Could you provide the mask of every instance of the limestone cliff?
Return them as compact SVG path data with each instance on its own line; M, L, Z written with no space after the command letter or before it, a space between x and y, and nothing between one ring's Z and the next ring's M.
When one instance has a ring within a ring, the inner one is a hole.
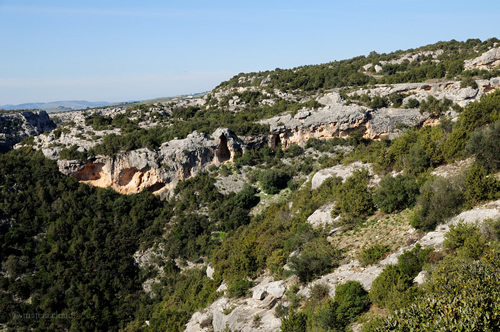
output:
M45 111L39 111L37 112L23 112L7 114L0 114L0 152L6 151L26 137L30 136L39 135L45 131L55 129L56 126Z
M293 117L289 115L274 117L260 122L271 125L270 145L273 147L280 143L285 148L292 144L303 144L310 138L326 139L336 137L347 137L351 131L360 131L364 137L374 139L393 134L398 125L417 126L421 125L429 118L429 114L422 114L416 109L371 109L363 106L351 105L344 105L338 93L333 92L326 95L317 101L325 106L311 110L302 110Z
M236 152L241 150L241 142L233 133L226 129L217 129L211 137L200 133L194 132L184 139L177 139L164 143L157 152L146 149L140 149L112 156L98 156L85 162L75 161L59 160L58 164L62 173L73 176L80 181L99 187L110 187L119 192L125 194L137 193L143 190L148 190L156 194L168 194L178 182L193 176L212 165L219 165L225 162L232 161Z
M500 48L492 48L478 57L470 60L465 60L464 67L466 70L471 69L489 69L495 67L500 67Z

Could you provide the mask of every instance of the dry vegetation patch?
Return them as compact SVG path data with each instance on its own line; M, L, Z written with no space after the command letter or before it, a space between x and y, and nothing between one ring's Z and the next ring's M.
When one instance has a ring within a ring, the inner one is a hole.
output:
M416 231L409 225L409 217L412 211L407 209L398 213L390 214L383 214L378 212L351 230L335 235L331 236L331 242L339 248L345 250L346 256L354 259L364 247L369 247L376 243L380 243L389 246L392 253L401 247L406 246L412 238L412 234Z

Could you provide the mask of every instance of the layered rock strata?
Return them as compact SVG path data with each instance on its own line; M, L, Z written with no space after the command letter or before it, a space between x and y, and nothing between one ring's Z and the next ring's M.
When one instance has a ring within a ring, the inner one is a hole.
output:
M302 144L311 138L326 139L336 137L345 137L354 131L360 131L364 138L376 139L386 136L392 137L397 131L398 126L402 125L411 126L421 126L429 117L427 113L421 114L417 109L397 109L393 108L375 109L354 105L344 105L338 93L333 92L317 100L325 106L317 109L304 109L293 116L289 115L279 116L260 121L261 124L270 124L271 132L269 141L271 148L281 144L284 149L293 144Z
M177 139L164 143L157 152L146 149L140 149L112 156L100 156L90 159L86 162L62 160L58 161L59 168L62 173L73 176L80 181L100 187L110 187L123 194L137 193L143 190L148 190L157 194L167 193L174 188L179 181L193 176L212 165L219 165L233 160L236 151L241 151L241 142L233 133L226 129L218 129L211 137L200 133L194 132L184 139Z
M23 112L0 115L0 152L8 151L12 147L26 137L38 135L46 131L55 129L57 127L45 111L39 111L37 112Z
M500 48L493 48L476 58L469 60L464 60L464 67L466 70L475 69L489 69L495 67L500 67Z
M426 99L429 95L441 100L446 98L463 107L474 101L478 101L485 94L492 92L500 87L500 78L496 77L488 80L476 80L478 88L466 87L461 87L461 83L457 81L452 81L437 83L413 83L391 84L385 84L375 85L373 88L356 90L353 94L360 95L368 94L371 97L377 96L386 97L392 94L399 94L406 95L405 102L409 98L413 98L420 101Z

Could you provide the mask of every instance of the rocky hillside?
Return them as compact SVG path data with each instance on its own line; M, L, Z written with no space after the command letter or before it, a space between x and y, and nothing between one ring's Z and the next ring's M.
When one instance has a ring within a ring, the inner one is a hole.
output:
M483 324L481 330L493 330L497 323L499 296L485 288L496 289L499 263L500 151L500 47L498 39L475 40L442 42L412 50L370 55L319 65L240 74L200 97L177 97L170 100L51 114L47 123L58 123L51 131L39 130L1 158L0 236L3 244L0 305L21 312L42 310L81 314L73 320L21 321L1 316L5 328L153 331L255 331L404 330L404 321L417 324L436 311L442 319L429 319L427 330ZM477 294L494 304L469 314ZM442 289L452 289L461 304L449 299ZM463 315L447 309L459 306ZM12 133L23 126L8 125ZM34 173L41 181L29 179ZM475 289L464 294L460 289Z
M0 112L0 151L3 152L7 151L13 147L17 143L27 137L38 135L44 132L54 130L56 126L45 111L39 111L37 112L14 112L2 114Z

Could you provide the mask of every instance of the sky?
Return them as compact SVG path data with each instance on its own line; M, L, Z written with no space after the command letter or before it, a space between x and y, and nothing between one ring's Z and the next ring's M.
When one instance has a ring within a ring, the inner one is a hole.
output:
M330 62L368 54L372 51L384 53L418 47L440 41L456 40L500 38L500 1L487 0L465 1L434 0L324 1L266 0L241 1L141 0L63 0L0 0L0 105L65 100L79 100L115 102L147 99L208 91L224 81L241 72L254 72Z

